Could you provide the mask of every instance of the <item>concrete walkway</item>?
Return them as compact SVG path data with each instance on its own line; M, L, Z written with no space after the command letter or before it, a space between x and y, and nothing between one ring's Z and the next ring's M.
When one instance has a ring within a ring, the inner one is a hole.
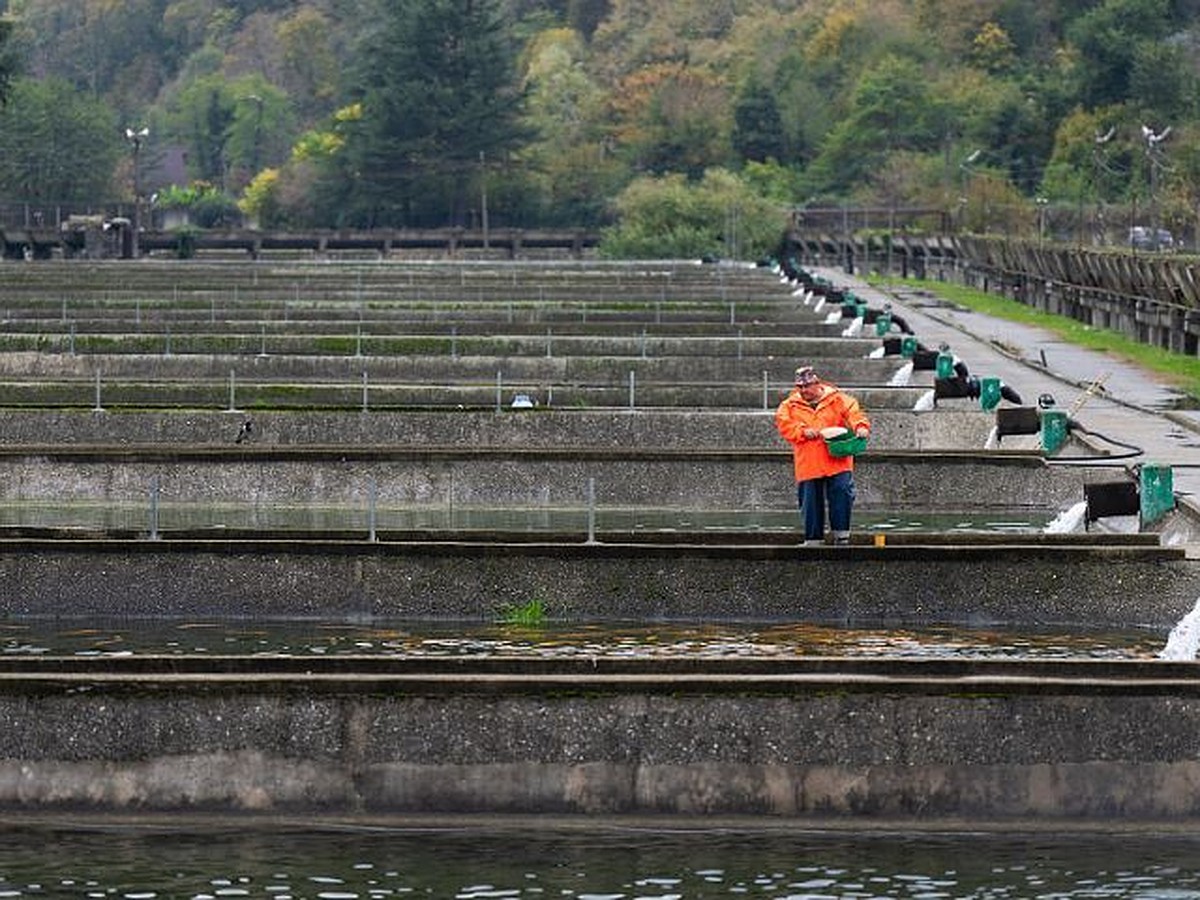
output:
M1106 354L1067 343L1049 331L980 314L955 305L931 294L917 293L902 285L891 291L873 287L836 269L816 269L814 273L849 289L875 308L890 301L895 312L904 318L924 345L934 349L944 342L967 364L973 376L996 376L1019 393L1024 405L1035 406L1041 394L1047 393L1089 432L1140 448L1136 453L1112 444L1107 449L1122 457L1117 464L1129 467L1152 463L1172 466L1175 491L1181 500L1200 499L1200 412L1170 409L1183 396L1154 373ZM1089 387L1100 380L1100 387L1090 392ZM970 401L945 401L962 404Z

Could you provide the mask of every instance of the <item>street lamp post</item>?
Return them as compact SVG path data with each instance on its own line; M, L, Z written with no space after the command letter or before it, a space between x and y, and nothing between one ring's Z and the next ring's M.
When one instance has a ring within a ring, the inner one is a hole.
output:
M146 126L139 129L126 128L125 135L131 146L132 155L134 203L131 243L131 256L135 259L140 256L139 239L141 225L140 214L141 195L140 158L143 143L150 133Z
M966 230L968 212L969 214L972 171L972 167L979 159L983 151L977 148L967 156L959 165L961 180L961 189L959 197L959 230Z
M1104 158L1104 147L1116 134L1116 126L1111 126L1104 134L1097 133L1094 138L1092 187L1096 209L1092 240L1093 244L1103 244L1105 235L1103 196L1101 184L1101 176L1102 170L1109 170Z
M1167 138L1171 131L1171 126L1167 126L1160 132L1156 132L1147 125L1142 125L1142 132L1146 142L1146 151L1149 162L1149 187L1151 210L1152 245L1157 249L1159 244L1159 213L1157 199L1157 187L1158 171L1162 164L1163 151L1160 144Z

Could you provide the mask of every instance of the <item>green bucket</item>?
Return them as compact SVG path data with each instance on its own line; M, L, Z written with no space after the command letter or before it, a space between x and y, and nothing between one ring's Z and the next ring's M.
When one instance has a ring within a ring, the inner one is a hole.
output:
M867 439L863 437L858 437L851 432L833 439L826 439L826 446L831 456L838 457L854 456L863 452L867 445Z

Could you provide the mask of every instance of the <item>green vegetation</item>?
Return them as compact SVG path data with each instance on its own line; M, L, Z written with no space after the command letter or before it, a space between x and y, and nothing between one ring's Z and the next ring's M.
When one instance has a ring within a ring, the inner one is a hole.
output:
M1041 312L1020 302L960 285L938 281L875 279L883 286L901 283L914 288L926 290L953 303L996 318L1037 326L1058 335L1070 343L1111 354L1161 375L1164 380L1195 398L1200 398L1200 360L1141 343L1109 330L1093 328L1070 318Z
M758 256L772 249L776 224L795 207L855 205L942 210L961 229L1053 236L1090 211L1107 223L1157 222L1181 237L1193 233L1200 201L1200 80L1193 50L1200 42L1200 0L827 0L821 3L565 0L7 0L0 7L0 162L0 204L109 203L207 188L188 209L193 224L215 228L241 213L263 227L603 227L608 255Z
M756 194L749 184L730 172L714 169L706 172L699 182L688 181L682 174L637 178L615 199L619 223L608 231L603 248L604 254L612 258L711 257L742 258L762 255L777 242L787 223L779 207Z
M500 610L502 624L519 627L530 628L541 627L545 623L546 612L543 602L536 598L521 604L508 604Z

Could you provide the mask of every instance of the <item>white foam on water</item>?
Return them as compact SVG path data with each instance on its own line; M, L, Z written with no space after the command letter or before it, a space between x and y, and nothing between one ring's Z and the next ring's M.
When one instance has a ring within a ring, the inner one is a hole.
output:
M1085 501L1080 501L1068 509L1060 513L1049 523L1043 528L1043 533L1052 534L1061 534L1077 532L1082 526L1086 515L1087 505Z
M932 390L928 390L919 397L913 407L913 411L929 411L935 409L935 392Z
M913 363L910 359L898 369L893 375L888 382L889 386L898 387L908 386L914 368Z
M1179 621L1172 629L1168 637L1166 645L1158 655L1159 659L1177 661L1194 660L1200 647L1200 600L1198 600L1196 606Z

